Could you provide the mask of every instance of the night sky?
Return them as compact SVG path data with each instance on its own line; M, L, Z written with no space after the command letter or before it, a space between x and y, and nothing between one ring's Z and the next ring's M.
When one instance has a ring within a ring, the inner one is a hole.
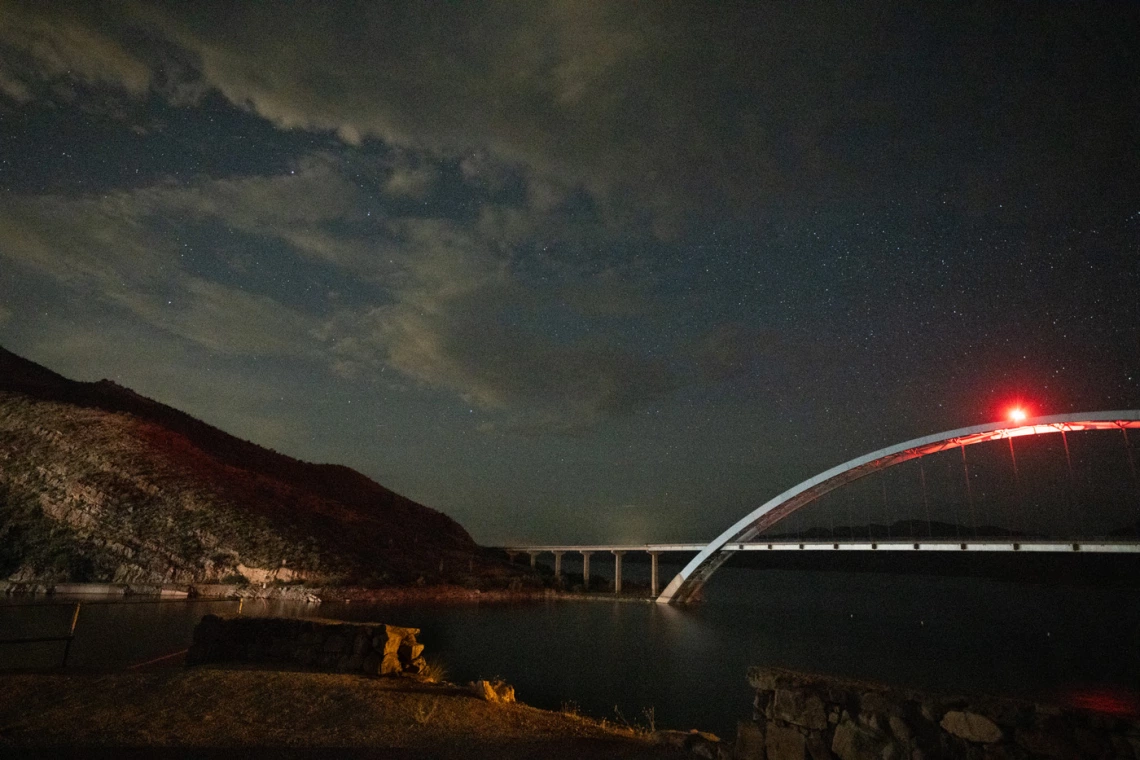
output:
M407 496L451 514L482 543L707 540L762 501L833 464L908 438L1000 418L1018 398L1036 415L1140 407L1140 3L670 3L533 2L511 3L64 3L0 1L0 345L78 380L111 379L235 434L305 460L348 464Z

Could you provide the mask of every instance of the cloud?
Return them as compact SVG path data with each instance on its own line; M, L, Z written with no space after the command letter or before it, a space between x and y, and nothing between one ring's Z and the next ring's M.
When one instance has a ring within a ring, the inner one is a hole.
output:
M230 222L267 236L274 227L272 216L282 193L262 182L250 181L241 193L232 182L222 181L185 189L161 187L78 198L52 195L9 198L0 211L0 257L11 265L31 269L83 296L125 309L143 321L215 351L238 354L303 356L311 354L316 342L309 332L318 324L316 317L289 308L273 298L199 276L184 267L177 236L168 236L166 227L176 212L196 214L214 224ZM302 221L286 224L279 219L281 241L304 229ZM258 197L267 204L263 215L255 212Z
M0 90L18 100L78 84L117 88L138 98L155 93L182 107L211 92L281 128L329 133L352 147L379 140L389 148L431 155L456 166L475 185L494 188L515 177L534 211L550 211L584 195L611 231L674 239L717 215L741 222L770 221L843 202L871 206L933 191L959 195L981 209L1016 185L1037 199L1053 178L1070 169L1094 187L1104 169L1132 160L1114 128L1129 66L1120 30L1075 8L1026 22L1001 4L947 8L932 16L884 2L857 5L808 2L734 4L730 12L700 4L601 3L584 0L447 4L331 2L313 5L222 4L204 12L193 3L56 4L0 1ZM1033 57L1042 32L1055 39L1066 77L1055 78ZM1089 77L1086 33L1102 40L1114 76ZM418 198L430 178L400 169L391 175L390 191ZM993 60L1003 60L1002 70L1029 74L1004 83L993 76ZM977 122L979 112L993 115L988 127Z
M31 5L5 1L0 4L0 48L9 50L11 55L0 59L0 72L0 89L19 100L30 100L31 82L58 80L121 88L134 95L146 94L151 82L151 67L99 27L103 12L94 9L54 8L48 3Z
M0 227L11 244L8 254L61 278L92 277L115 280L128 273L131 279L152 278L163 279L172 268L177 268L180 251L172 241L171 226L199 223L219 224L228 233L240 232L286 244L290 250L318 262L325 262L363 274L375 273L377 259L363 243L361 235L337 230L338 225L363 219L362 195L328 156L312 156L301 160L297 169L281 175L208 180L181 185L163 184L94 196L12 196L0 214Z
M336 359L337 372L350 377L373 376L390 369L419 384L456 393L472 405L504 415L509 428L570 431L592 426L607 418L629 414L677 388L677 372L665 362L645 356L609 335L592 332L593 313L574 304L564 294L588 292L588 283L565 275L544 289L521 281L511 267L511 255L498 247L494 233L486 239L477 232L443 220L403 219L390 223L404 265L399 284L391 291L392 302L366 311L342 313L325 325L320 334ZM615 276L605 273L597 279L604 283ZM629 294L637 289L632 283L624 285ZM600 301L608 299L603 287Z
M187 339L198 345L218 352L248 355L277 355L282 356L305 355L310 331L315 322L312 318L293 311L268 297L250 294L238 289L190 276L178 276L166 294L132 292L117 294L110 299L115 303L124 306L150 324Z
M476 404L487 408L522 410L533 406L540 416L565 418L567 422L588 425L608 417L627 414L674 389L676 381L666 363L647 359L604 340L582 340L559 345L544 335L506 322L502 310L486 300L487 292L473 292L469 298L452 298L433 316L402 304L375 311L375 337L387 350L386 362L407 375L428 384L451 389Z
M504 177L521 177L531 206L541 212L556 209L577 191L587 194L611 226L674 235L694 206L718 202L741 175L724 149L734 127L715 112L717 94L698 75L707 58L730 48L692 39L692 47L671 44L703 27L650 4L603 4L580 0L548 0L529 4L491 3L457 8L343 4L291 8L289 13L256 4L233 5L210 13L189 12L180 5L127 5L112 15L119 30L130 28L138 39L151 40L146 63L109 33L112 23L79 11L61 17L24 10L8 12L20 20L0 41L21 54L39 78L117 85L134 96L156 90L180 106L210 90L285 130L329 131L351 146L378 139L390 147L457 161L468 180L500 188ZM389 192L420 198L432 182L430 168L398 166L387 182ZM726 29L706 30L714 38Z
M112 196L102 199L86 198L76 199L47 195L35 197L8 196L0 211L0 255L15 264L29 267L56 280L77 287L94 288L103 293L116 293L131 289L152 286L165 280L164 269L172 260L171 252L150 245L144 230L140 229L133 209L123 207L129 196Z
M439 172L435 166L425 161L416 164L411 162L406 158L406 154L402 154L400 159L396 162L384 184L384 191L389 195L422 199L426 197L438 179Z
M302 158L297 168L285 174L204 181L187 187L160 186L132 193L130 202L140 213L161 214L180 214L191 219L221 221L231 230L277 239L313 260L325 262L363 274L372 273L376 260L356 235L333 231L339 224L363 219L362 196L358 188L345 177L343 169L329 156L318 155Z
M282 175L201 181L183 186L161 185L103 195L14 197L0 212L0 258L44 275L72 290L128 312L143 323L216 353L303 358L322 362L341 377L363 379L375 376L454 394L493 415L506 427L531 431L573 431L632 413L678 387L677 370L594 324L615 318L635 319L653 309L636 273L563 264L540 257L526 266L540 270L541 277L519 271L520 251L539 222L535 216L488 205L473 226L442 218L386 216L374 222L362 213L365 202L346 175L351 169L324 155L300 161L297 169ZM357 293L319 296L316 307L301 312L282 301L299 295L296 286L280 294L242 284L259 270L291 272L297 259L311 261L322 282L350 278ZM194 263L178 241L207 234L208 264ZM264 260L246 265L250 246Z
M11 74L0 68L0 93L15 101L22 103L29 102L32 98L29 88Z
M677 163L661 164L657 135L646 134L652 121L631 109L671 110L672 99L638 97L630 89L643 84L652 47L646 36L660 30L657 21L629 7L558 1L526 6L492 4L451 13L424 9L410 15L392 6L322 7L319 20L300 14L268 13L253 6L231 12L222 24L170 15L156 20L170 39L198 56L203 79L234 104L251 110L284 129L329 130L353 145L375 138L391 146L453 157L481 154L484 178L513 167L526 177L531 201L540 210L551 210L574 188L584 188L622 223L636 222L636 214L619 208L631 197L655 207L674 209L676 199L659 190Z

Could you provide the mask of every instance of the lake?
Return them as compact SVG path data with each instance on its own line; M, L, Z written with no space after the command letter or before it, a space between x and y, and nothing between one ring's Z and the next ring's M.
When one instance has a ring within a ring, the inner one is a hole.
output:
M706 588L706 603L683 609L652 604L582 601L428 607L326 603L319 605L246 601L243 614L305 616L377 621L419 627L428 658L443 663L452 682L500 676L515 686L520 700L544 708L572 707L596 717L646 724L652 719L658 728L698 728L731 737L738 719L750 716L752 693L744 678L749 665L775 665L951 692L987 692L1057 699L1087 689L1136 690L1140 685L1140 590L1036 585L960 577L723 568ZM68 667L121 668L188 647L193 626L204 613L236 611L236 603L214 601L84 604ZM72 611L61 599L0 599L0 638L66 633ZM49 667L58 662L63 644L0 645L0 667ZM647 573L647 566L626 563L625 576L636 580ZM663 579L678 569L662 566Z

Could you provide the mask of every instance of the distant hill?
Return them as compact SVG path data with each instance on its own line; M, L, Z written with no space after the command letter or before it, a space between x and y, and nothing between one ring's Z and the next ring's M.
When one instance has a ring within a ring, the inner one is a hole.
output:
M106 380L90 383L72 381L0 347L0 578L151 583L235 580L240 575L252 581L352 582L374 585L467 580L484 562L471 536L452 518L401 496L347 467L306 463L237 438L177 410Z

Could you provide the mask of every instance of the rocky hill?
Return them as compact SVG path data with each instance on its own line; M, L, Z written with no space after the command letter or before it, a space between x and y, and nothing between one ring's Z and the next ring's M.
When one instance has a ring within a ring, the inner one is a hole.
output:
M0 348L0 576L21 580L108 581L126 583L181 583L247 579L254 582L335 582L378 585L467 581L489 568L468 533L450 517L400 496L347 467L304 463L238 438L109 381L74 382Z

